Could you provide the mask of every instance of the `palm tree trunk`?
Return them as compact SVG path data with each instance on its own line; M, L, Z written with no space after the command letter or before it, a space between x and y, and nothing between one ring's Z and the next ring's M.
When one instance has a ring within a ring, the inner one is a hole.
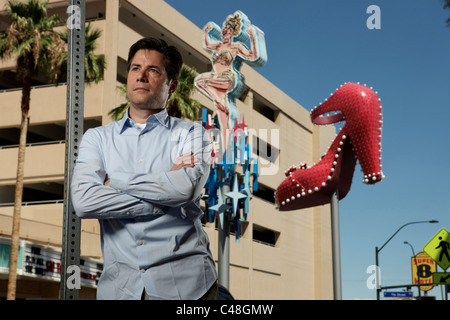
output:
M31 77L25 77L27 78L22 89L22 103L21 101L22 116L19 147L15 195L15 199L13 215L13 222L11 240L9 275L7 293L7 300L15 300L16 292L17 272L20 225L23 188L24 166L26 143L26 139L29 122L29 111L31 87Z

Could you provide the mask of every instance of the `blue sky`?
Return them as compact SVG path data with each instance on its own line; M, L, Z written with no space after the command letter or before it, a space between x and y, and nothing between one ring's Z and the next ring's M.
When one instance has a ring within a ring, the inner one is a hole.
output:
M442 0L386 0L382 1L350 0L236 0L218 1L196 0L166 0L169 4L201 28L210 20L221 25L227 15L241 9L265 34L269 62L257 71L308 110L319 104L345 82L359 82L373 87L379 94L383 107L382 165L386 180L373 186L363 184L359 164L356 168L351 191L340 203L340 227L343 299L375 299L376 292L367 288L366 282L370 274L366 273L367 268L375 263L375 246L381 247L398 228L409 222L436 219L438 224L412 224L401 230L379 254L382 286L411 283L411 248L403 243L408 240L417 254L442 227L450 231L450 153L449 145L450 93L450 27L446 27L446 21L450 14L450 10L443 10ZM381 11L381 29L368 29L366 23L371 14L365 12L370 5L378 5ZM441 288L435 288L428 292L441 300Z

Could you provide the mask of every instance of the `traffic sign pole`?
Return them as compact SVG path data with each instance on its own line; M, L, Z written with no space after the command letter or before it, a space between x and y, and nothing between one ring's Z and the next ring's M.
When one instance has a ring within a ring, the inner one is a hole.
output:
M72 275L69 271L71 266L78 266L80 262L80 253L81 221L76 215L73 206L70 191L70 187L71 179L79 146L83 132L84 110L84 94L85 22L85 0L81 1L69 0L69 8L77 8L77 13L72 18L79 19L79 28L74 27L68 28L68 60L66 121L65 164L63 226L62 244L60 296L61 300L78 300L79 296L79 288L67 286L67 282Z

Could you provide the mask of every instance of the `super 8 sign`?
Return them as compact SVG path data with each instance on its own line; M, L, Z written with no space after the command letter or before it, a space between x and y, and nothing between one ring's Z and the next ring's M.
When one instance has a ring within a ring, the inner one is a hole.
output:
M430 285L420 286L420 290L427 291L433 289L433 273L436 272L436 264L434 260L427 254L423 252L419 252L416 256L411 258L412 268L413 284L428 284Z

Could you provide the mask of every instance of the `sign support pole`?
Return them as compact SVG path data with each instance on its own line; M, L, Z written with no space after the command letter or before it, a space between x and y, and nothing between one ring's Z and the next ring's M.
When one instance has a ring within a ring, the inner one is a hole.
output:
M229 290L229 272L230 250L230 227L229 214L228 210L222 211L224 212L219 212L218 229L218 283L223 286ZM220 187L222 192L222 195L230 192L230 186L227 184L225 184ZM221 180L219 181L225 182L225 172L223 167L220 172L221 174Z
M333 268L333 284L334 300L342 300L341 272L340 251L340 245L339 222L339 203L338 190L336 189L333 193L331 197L331 218L332 240L332 246Z
M60 299L65 300L77 300L79 296L79 279L71 279L77 276L75 267L79 267L80 261L80 249L81 221L76 215L74 210L70 193L70 187L73 170L78 153L79 147L83 133L84 111L84 83L85 37L85 0L69 0L68 16L68 57L66 126L65 157L66 161L65 166L64 195L63 229L61 264ZM69 271L75 271L75 275L69 274Z

